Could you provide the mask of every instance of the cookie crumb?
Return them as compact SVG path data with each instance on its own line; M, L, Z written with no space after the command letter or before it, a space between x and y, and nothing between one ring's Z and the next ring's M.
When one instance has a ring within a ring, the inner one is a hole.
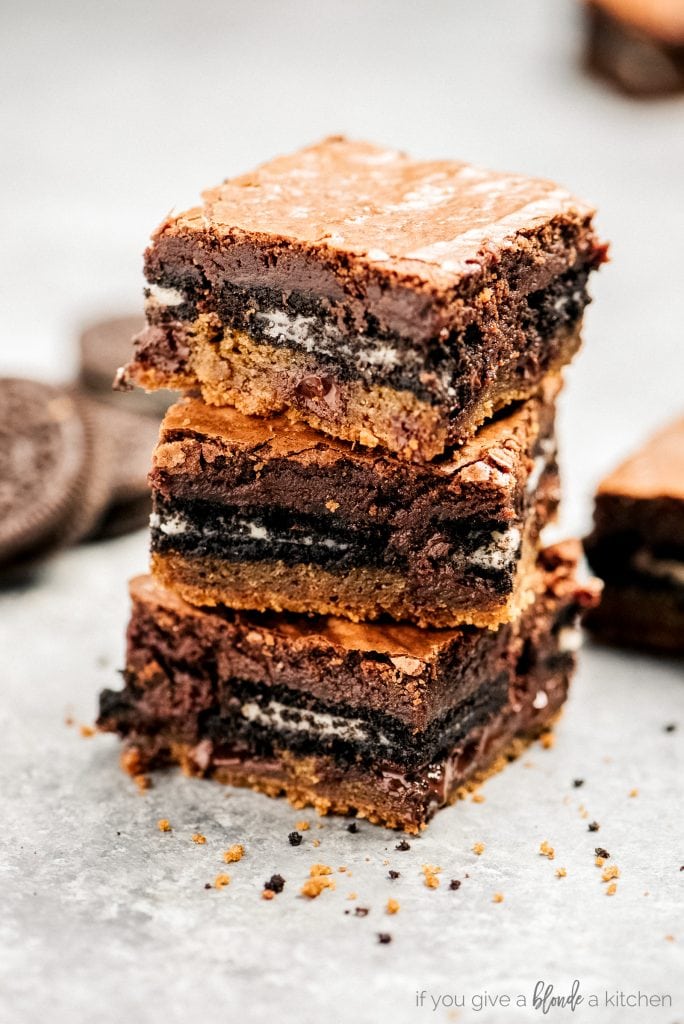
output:
M320 847L321 843L320 839L313 839L312 841L312 845L315 849L316 848Z
M80 736L83 738L92 738L95 734L95 730L93 726L82 724L79 729Z
M540 735L539 740L541 745L543 749L550 749L554 747L555 741L555 734L550 731L546 731Z
M272 900L275 896L275 892L271 889L265 888L261 894L261 898L265 900Z
M346 830L350 833L355 834L359 832L358 826L356 822L351 822L346 826Z
M151 780L149 776L143 773L133 775L133 782L141 793L148 791L151 787Z
M638 796L639 792L637 788L634 788L629 791L628 795L630 798L634 798Z
M316 898L326 889L335 889L335 881L329 877L324 875L317 875L309 878L305 881L300 890L301 894L311 899Z
M411 848L409 843L403 838L394 848L398 851L407 851Z
M213 888L212 887L211 883L208 882L204 884L204 888L205 890L209 890Z
M619 868L615 865L610 865L603 870L601 877L602 882L608 882L612 880L620 877L620 873Z
M355 900L359 897L358 896L356 892L352 892L348 893L346 898L351 901Z
M245 850L243 844L233 844L224 852L223 857L224 863L230 863L239 862L244 855Z
M595 863L596 867L603 867L605 860L602 856L597 856L595 860Z
M499 892L495 892L491 900L495 903L502 903L504 900L504 895Z
M424 883L426 887L433 889L439 887L440 883L439 874L443 870L439 866L427 864L423 864L421 870L424 876Z
M301 832L306 831L310 829L310 824L307 820L302 820L295 823L295 828Z
M199 832L195 832L191 838L193 843L200 845L205 845L207 841L205 836Z
M391 915L398 913L400 909L400 903L395 899L391 898L387 901L386 908L386 912Z
M369 908L361 906L357 906L354 910L355 916L360 917L364 917L368 916L369 912Z
M588 831L591 832L595 832L599 831L600 827L599 823L595 821L593 821L589 823L588 827Z
M565 867L561 867L557 869L556 868L555 874L557 878L563 878L567 876L567 872Z
M392 939L391 935L388 933L379 933L377 934L379 944L387 944L391 943Z
M168 832L172 831L172 827L168 819L163 818L158 820L157 827L160 832Z
M486 847L484 843L480 842L476 842L472 848L472 852L478 856L482 855Z
M458 879L452 879L449 885L449 889L454 891L459 889L461 886L461 881Z
M225 887L229 885L231 880L229 875L225 874L220 874L215 877L214 884L215 888L220 889Z
M295 847L300 846L303 840L303 837L298 831L294 831L288 834L288 840L291 846Z
M485 802L485 796L478 792L474 792L470 800L475 803L481 803Z
M546 857L550 860L553 860L555 856L555 850L547 841L543 841L540 845L539 850L539 854Z
M604 860L610 858L610 853L605 849L601 847L597 847L595 850L595 854L597 858L601 858Z
M332 874L332 868L324 864L316 863L311 866L310 871L310 876L312 877L323 876Z
M279 874L273 874L269 880L264 883L264 891L270 891L274 894L278 894L282 892L285 885L285 879Z
M617 883L613 882L609 885L608 885L605 891L606 895L612 896L616 893L617 889Z

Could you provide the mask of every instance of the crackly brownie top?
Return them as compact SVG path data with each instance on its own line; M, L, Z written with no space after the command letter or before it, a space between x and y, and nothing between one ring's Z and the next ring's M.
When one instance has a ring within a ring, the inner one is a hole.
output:
M615 19L671 45L684 45L684 5L681 0L588 0L589 4L604 11Z
M644 445L601 482L598 491L599 496L609 495L646 500L656 500L663 498L684 501L684 416L667 426L648 440Z
M417 161L397 151L333 137L292 154L280 157L203 193L204 206L168 217L155 234L156 241L168 234L206 232L231 241L279 242L301 250L351 255L354 264L378 267L391 274L440 287L450 287L503 248L526 247L526 240L557 219L573 224L577 230L588 223L594 210L554 183L518 174L494 172L457 161Z

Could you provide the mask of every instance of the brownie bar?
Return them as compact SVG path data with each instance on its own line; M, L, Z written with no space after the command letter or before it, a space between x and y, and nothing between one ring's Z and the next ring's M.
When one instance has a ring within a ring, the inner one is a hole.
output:
M528 581L536 559L539 531L555 514L559 492L554 431L554 402L561 381L546 380L542 394L499 416L462 448L422 466L357 449L281 417L269 420L247 417L233 409L209 407L197 399L184 399L169 411L162 426L153 465L152 566L154 576L196 606L224 604L230 607L341 615L356 620L373 620L383 615L421 625L448 626L464 623L492 627L515 616L533 597Z
M587 20L587 61L589 68L630 94L643 96L669 94L684 90L684 6L680 0L586 0Z
M588 625L604 640L623 645L649 648L684 654L684 421L683 417L660 431L600 484L596 497L593 534L585 541L587 556L593 568L606 584L602 604L589 616Z
M570 543L545 551L540 559L535 601L519 619L494 631L465 627L459 630L423 631L410 626L361 625L334 618L310 618L195 608L147 576L132 581L133 612L129 628L124 690L101 694L99 728L119 733L128 742L124 762L133 771L178 761L187 772L288 797L297 805L314 804L320 812L356 813L373 821L416 833L439 807L454 800L463 784L492 769L514 742L532 738L551 721L563 703L574 662L578 613L596 599L592 586L579 586L574 577L579 545Z
M467 438L498 409L536 392L543 377L567 363L578 348L588 275L606 256L592 229L593 210L551 182L483 170L459 162L418 162L391 150L334 138L273 162L205 193L203 207L168 217L157 231L145 259L148 328L137 338L132 362L121 372L120 384L200 390L207 404L234 406L249 415L287 414L333 436L387 449L410 461L427 461Z

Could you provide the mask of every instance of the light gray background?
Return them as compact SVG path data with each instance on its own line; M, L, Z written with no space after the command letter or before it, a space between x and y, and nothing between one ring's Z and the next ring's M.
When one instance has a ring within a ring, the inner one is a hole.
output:
M564 994L578 977L583 995L617 989L673 994L673 1010L580 1009L548 1014L548 1020L675 1022L683 1019L682 812L684 677L681 665L588 647L553 751L538 748L485 787L486 801L443 811L407 854L394 851L396 836L365 824L352 836L334 818L311 830L298 850L285 837L300 815L283 803L169 775L142 797L116 769L117 743L110 737L85 740L63 720L92 721L97 690L116 681L127 609L125 580L146 564L146 536L70 551L53 563L38 586L0 595L2 754L0 760L0 1022L101 1022L358 1021L480 1020L492 1024L542 1019L530 1010L431 1011L430 995L525 994L542 977ZM228 2L68 2L2 4L1 162L0 370L60 379L74 371L74 333L90 316L141 308L140 256L148 234L171 206L192 203L200 188L323 135L338 131L404 147L418 155L463 157L485 164L555 177L599 205L601 231L613 241L613 261L596 279L584 350L569 374L561 418L566 494L561 527L567 533L587 530L596 479L648 431L683 409L684 106L680 100L645 104L627 102L579 72L576 11L561 0ZM354 877L311 904L296 895L311 862L348 865ZM591 856L597 842L609 848L622 873L615 898L606 898ZM222 868L220 851L236 840L246 844L245 860L229 869L234 883L221 893L202 889ZM260 885L275 870L288 879L284 893L270 904L259 900ZM442 865L444 884L433 892L422 886L421 863ZM352 888L371 913L363 919L344 914ZM542 839L557 848L553 864L536 854ZM589 834L579 804L601 823L600 833ZM170 817L175 832L162 836L154 827L158 817ZM382 912L390 894L403 906L393 919ZM189 840L196 827L208 836L204 847ZM378 946L375 933L388 930L393 944ZM424 1010L415 1006L415 990L428 991ZM479 860L469 851L476 840L487 844ZM460 892L447 891L450 877L464 879ZM385 858L402 876L389 883Z

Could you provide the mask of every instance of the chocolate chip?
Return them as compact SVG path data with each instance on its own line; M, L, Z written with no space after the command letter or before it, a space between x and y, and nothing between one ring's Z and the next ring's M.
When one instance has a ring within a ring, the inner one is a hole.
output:
M357 906L354 911L356 917L364 917L368 915L369 909L365 907Z
M352 833L354 834L359 832L359 830L358 826L355 821L346 826L348 832Z
M407 851L411 848L409 843L403 838L394 848L398 851Z
M459 889L461 885L461 881L457 879L452 879L449 886L450 890L457 890Z
M600 826L598 822L594 821L589 823L588 827L588 831L592 832L596 832L599 830Z
M605 859L610 859L610 853L602 847L595 848L595 853L596 857L599 857Z
M291 846L296 847L300 845L303 840L303 836L298 831L294 831L288 834L288 839Z
M389 944L392 940L392 936L388 933L378 933L378 942L381 944Z
M281 893L285 884L285 880L280 874L273 874L269 880L264 883L264 889L269 890L275 893Z
M400 872L395 870L390 869L388 872L388 877L393 880L394 880L400 877Z
M584 785L584 783L585 779L577 778L573 780L573 787L575 788L579 788Z

